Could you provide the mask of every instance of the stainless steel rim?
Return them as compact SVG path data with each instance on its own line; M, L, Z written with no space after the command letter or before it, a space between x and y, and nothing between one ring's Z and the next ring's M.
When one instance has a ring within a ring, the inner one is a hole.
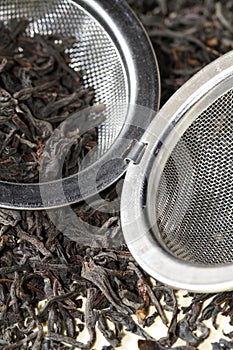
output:
M233 263L214 265L200 265L182 260L169 253L164 247L159 236L154 234L158 229L152 213L153 209L151 204L155 195L154 186L159 179L168 158L177 142L186 129L200 113L207 104L211 104L216 98L233 87L233 50L207 66L180 88L158 113L143 136L141 141L148 145L140 164L130 164L126 176L121 205L121 217L124 236L131 252L140 265L153 277L171 286L197 292L215 292L233 289Z
M64 179L60 181L43 184L21 184L0 182L0 206L5 208L26 209L39 209L59 207L77 202L92 196L108 187L123 175L127 167L124 161L123 156L132 139L140 139L144 130L133 131L133 135L130 126L135 124L134 119L133 108L129 108L126 118L126 122L117 139L112 146L99 160L89 167L78 174ZM116 0L110 2L107 0L77 0L72 2L77 4L93 17L107 32L114 42L125 65L128 80L129 102L130 106L140 105L156 111L160 100L160 85L157 61L148 37L140 23L125 2ZM145 118L148 126L153 116L153 115L149 113ZM49 194L42 201L40 191ZM79 184L80 175L82 179L82 191L80 191ZM92 174L96 172L96 180L93 184ZM57 194L59 188L59 193L61 188L63 189L62 195ZM111 157L115 157L112 162L107 162ZM121 142L128 138L129 142Z

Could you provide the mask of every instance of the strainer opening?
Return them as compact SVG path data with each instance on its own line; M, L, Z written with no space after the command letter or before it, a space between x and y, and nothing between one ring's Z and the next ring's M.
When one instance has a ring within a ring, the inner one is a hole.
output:
M129 102L129 85L125 67L123 61L116 44L102 25L85 9L78 3L68 0L46 0L42 1L38 0L33 1L27 0L19 1L12 0L8 1L0 1L0 18L4 23L16 18L20 19L25 18L30 21L25 34L32 38L35 34L44 35L61 35L65 37L75 36L76 41L66 52L70 58L70 65L74 70L83 72L83 87L94 89L94 104L102 103L106 105L105 115L106 121L98 127L98 142L93 156L87 161L82 163L82 169L88 166L93 162L100 158L113 144L122 128L126 118L127 112L127 108L118 108L115 106L126 106Z
M180 259L201 264L209 264L228 263L233 261L233 155L233 90L231 89L216 100L205 110L198 117L185 132L175 147L164 168L158 188L156 203L156 211L157 223L161 239L168 251Z

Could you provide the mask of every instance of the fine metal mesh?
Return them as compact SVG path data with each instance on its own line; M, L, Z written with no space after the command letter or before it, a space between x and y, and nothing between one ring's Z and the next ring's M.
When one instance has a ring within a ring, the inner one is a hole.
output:
M84 79L84 86L95 88L95 103L104 103L106 107L105 115L106 119L105 123L98 128L98 148L95 153L95 158L92 158L92 162L102 155L111 147L118 135L123 125L126 115L126 108L117 108L115 105L126 106L128 99L128 91L127 80L124 66L119 53L114 43L108 34L100 24L88 13L73 1L65 0L0 0L0 20L6 22L13 18L26 18L31 21L26 32L30 36L37 34L45 35L50 34L60 34L68 36L75 36L77 41L72 48L67 51L70 55L72 68L85 72Z
M166 247L172 254L183 260L201 264L215 264L233 262L233 90L230 90L215 101L205 110L198 117L188 128L179 141L167 162L160 180L157 196L156 206L157 222L160 236Z

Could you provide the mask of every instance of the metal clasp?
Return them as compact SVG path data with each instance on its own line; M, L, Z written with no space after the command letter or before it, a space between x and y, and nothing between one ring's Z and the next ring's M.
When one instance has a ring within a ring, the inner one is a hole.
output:
M134 164L139 164L141 160L147 146L147 144L137 140L132 140L132 141L129 146L125 153L127 156L126 155L124 159L126 163L131 162Z

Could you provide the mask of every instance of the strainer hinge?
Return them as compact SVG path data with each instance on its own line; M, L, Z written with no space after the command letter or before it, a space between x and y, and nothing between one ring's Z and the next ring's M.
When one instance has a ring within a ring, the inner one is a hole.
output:
M125 156L124 160L127 162L131 162L134 164L139 164L139 163L141 160L147 146L147 144L137 140L132 140L127 150L127 156Z

